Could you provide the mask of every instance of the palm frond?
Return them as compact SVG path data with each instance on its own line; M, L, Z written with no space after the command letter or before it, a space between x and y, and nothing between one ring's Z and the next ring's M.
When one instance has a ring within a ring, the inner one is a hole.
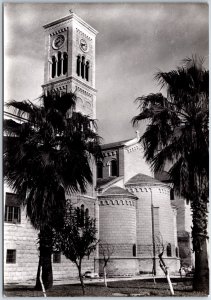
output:
M14 101L7 105L15 108L17 115L25 114L27 117L26 121L20 124L10 120L5 121L5 133L7 132L4 143L4 177L10 187L22 197L22 202L26 207L27 215L35 228L40 229L46 226L56 226L52 221L58 213L58 208L62 213L65 199L63 190L66 190L72 193L79 192L85 193L87 189L88 185L92 183L92 169L90 163L92 158L98 156L100 152L100 138L97 134L95 120L74 111L75 107L76 98L74 94L70 93L61 96L57 93L49 94L40 96L40 104L38 107L29 101L18 102ZM26 190L29 195L25 199Z

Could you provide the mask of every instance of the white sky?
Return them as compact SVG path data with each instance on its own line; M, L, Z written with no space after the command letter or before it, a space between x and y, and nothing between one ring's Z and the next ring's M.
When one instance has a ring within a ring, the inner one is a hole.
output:
M97 116L100 135L104 138L104 142L111 142L134 137L135 131L130 122L133 116L139 112L134 100L139 96L159 91L159 87L153 78L157 70L170 71L180 64L181 60L194 54L198 54L206 59L205 66L208 67L208 5L196 3L160 4L156 3L90 4L54 4L29 3L21 4L5 4L4 13L4 61L5 75L4 79L5 89L5 101L13 99L19 100L28 99L32 100L38 97L42 92L41 87L44 77L44 32L42 26L50 22L68 15L70 8L78 15L99 32L96 43L96 87L98 91L97 96ZM145 126L140 127L141 133Z

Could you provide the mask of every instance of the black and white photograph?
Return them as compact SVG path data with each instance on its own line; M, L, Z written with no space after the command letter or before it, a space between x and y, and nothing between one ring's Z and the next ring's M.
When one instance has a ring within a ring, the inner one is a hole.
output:
M3 296L8 297L152 297L200 297L209 295L209 237L208 230L209 186L209 8L208 2L148 2L85 3L76 2L58 3L9 2L3 4L3 166Z

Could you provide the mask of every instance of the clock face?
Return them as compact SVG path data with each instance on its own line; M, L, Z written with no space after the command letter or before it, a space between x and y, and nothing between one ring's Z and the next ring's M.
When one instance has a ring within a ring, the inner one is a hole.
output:
M79 44L81 49L83 52L87 52L88 50L88 45L85 39L80 39L80 44Z
M58 35L53 41L52 43L52 47L55 49L57 49L61 48L64 43L65 39L66 38L62 35Z

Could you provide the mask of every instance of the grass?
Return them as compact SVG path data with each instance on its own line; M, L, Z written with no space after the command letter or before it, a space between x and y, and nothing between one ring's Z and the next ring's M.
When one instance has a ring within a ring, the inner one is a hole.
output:
M102 296L100 297L109 296L170 296L169 286L165 280L156 280L156 285L150 280L129 280L127 281L121 281L109 282L107 289L102 283L91 283L86 285L86 296ZM57 285L53 287L47 291L47 296L52 297L83 296L82 293L81 286L78 284L69 284L65 285ZM44 295L39 291L35 291L32 287L22 286L14 286L10 285L12 286L7 286L4 290L4 295L8 297L41 297ZM186 296L190 297L195 296L207 296L207 294L200 292L197 293L192 290L192 283L190 279L186 280L172 280L175 293L175 296Z

